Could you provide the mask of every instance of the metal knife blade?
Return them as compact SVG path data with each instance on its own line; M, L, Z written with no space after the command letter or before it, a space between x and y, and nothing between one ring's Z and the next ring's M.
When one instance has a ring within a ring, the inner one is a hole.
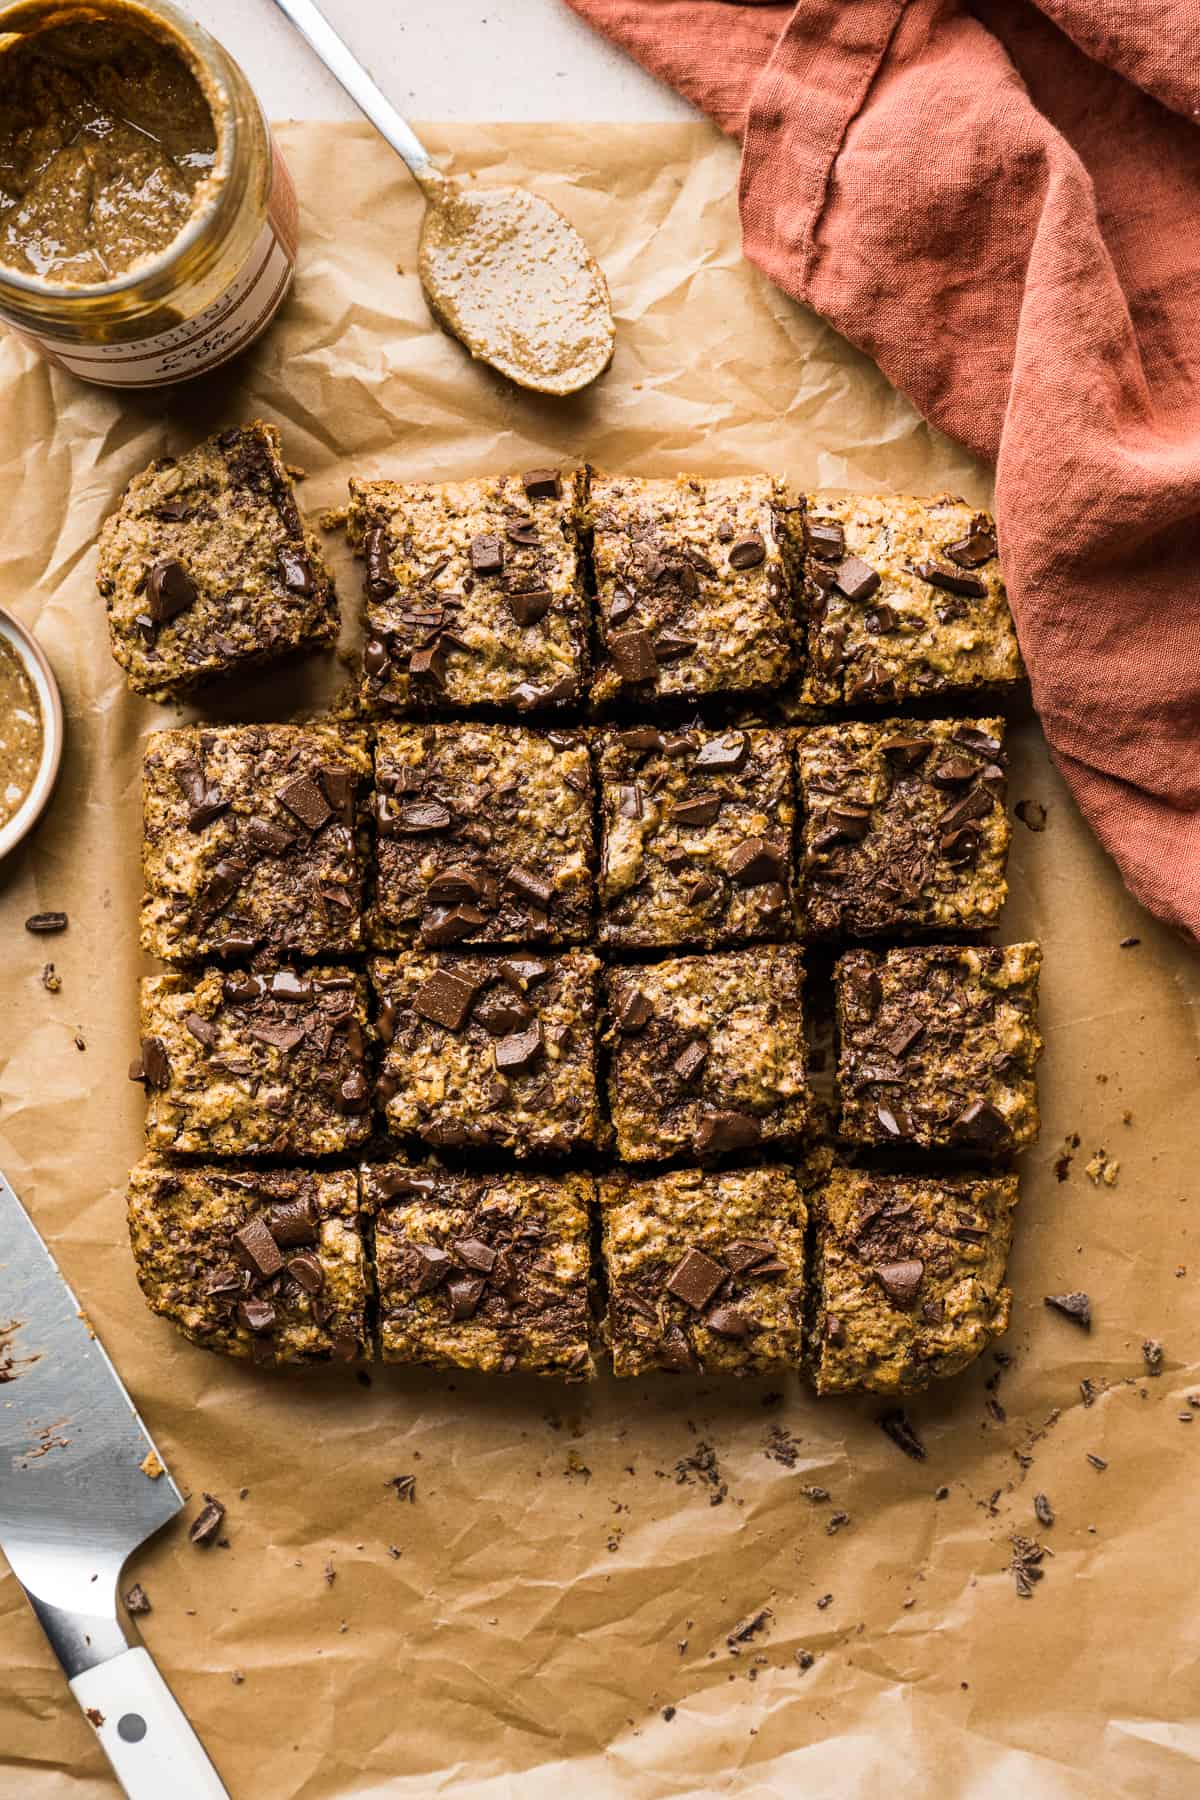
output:
M69 1677L128 1648L128 1641L116 1617L115 1591L121 1568L129 1554L177 1513L185 1503L110 1360L92 1332L77 1299L8 1182L0 1175L0 1488L0 1545L47 1631Z

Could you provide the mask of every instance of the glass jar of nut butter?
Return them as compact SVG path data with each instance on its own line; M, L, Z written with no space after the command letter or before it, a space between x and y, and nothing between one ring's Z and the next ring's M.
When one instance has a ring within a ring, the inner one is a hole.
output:
M22 0L0 8L0 319L54 363L93 383L143 388L176 382L212 369L251 344L272 318L290 286L298 238L292 183L246 76L220 45L166 0Z

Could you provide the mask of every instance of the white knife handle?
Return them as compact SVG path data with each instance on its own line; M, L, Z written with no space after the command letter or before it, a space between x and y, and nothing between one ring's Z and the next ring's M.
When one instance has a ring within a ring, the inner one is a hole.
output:
M188 1721L144 1646L132 1648L78 1675L69 1684L79 1704L89 1716L128 1800L229 1800L228 1793Z

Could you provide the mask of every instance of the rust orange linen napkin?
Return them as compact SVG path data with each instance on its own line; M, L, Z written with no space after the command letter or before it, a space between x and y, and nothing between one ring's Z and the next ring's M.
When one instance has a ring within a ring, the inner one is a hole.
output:
M787 292L811 306L872 357L932 422L996 465L1000 550L1037 707L1051 747L1076 799L1137 897L1156 913L1200 937L1200 21L1189 0L804 0L799 4L730 4L723 0L566 0L743 141L740 197L745 253Z

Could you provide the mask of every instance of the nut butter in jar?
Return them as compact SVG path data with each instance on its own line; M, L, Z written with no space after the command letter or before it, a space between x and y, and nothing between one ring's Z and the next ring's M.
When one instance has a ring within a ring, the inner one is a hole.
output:
M245 349L269 323L290 286L297 249L295 192L254 93L240 68L216 41L165 0L143 5L131 0L20 0L0 9L0 319L57 365L86 380L119 387L156 387L205 373Z

